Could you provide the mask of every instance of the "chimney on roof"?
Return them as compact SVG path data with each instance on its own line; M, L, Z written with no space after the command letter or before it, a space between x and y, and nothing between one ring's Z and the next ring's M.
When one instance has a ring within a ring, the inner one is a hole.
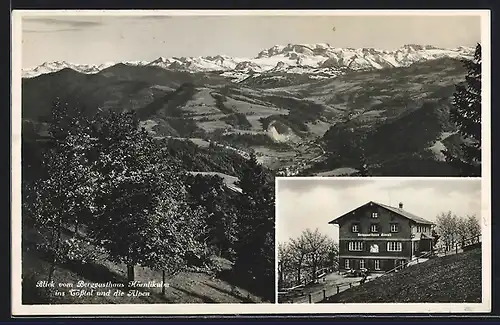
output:
M399 204L399 209L403 209L403 204L401 201Z

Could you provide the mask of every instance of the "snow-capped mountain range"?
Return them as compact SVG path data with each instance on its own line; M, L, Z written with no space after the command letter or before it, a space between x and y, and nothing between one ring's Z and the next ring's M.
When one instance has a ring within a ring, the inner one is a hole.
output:
M406 45L396 50L390 51L371 48L337 48L325 43L318 44L289 44L285 46L277 45L262 51L254 58L238 58L222 55L199 57L173 57L169 58L161 57L152 61L109 62L97 65L81 64L74 64L63 61L47 62L34 68L23 70L22 78L30 78L68 68L87 74L97 73L102 70L119 63L140 66L157 66L165 69L195 72L220 71L228 77L237 77L254 73L273 72L296 73L323 74L345 68L354 70L377 69L388 67L403 67L418 62L448 57L453 58L472 57L475 49L471 47L460 47L453 49L445 49L427 45L418 45L414 44Z

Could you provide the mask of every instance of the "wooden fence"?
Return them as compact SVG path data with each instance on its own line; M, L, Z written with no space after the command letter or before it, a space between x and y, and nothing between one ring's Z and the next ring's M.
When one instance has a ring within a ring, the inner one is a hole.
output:
M482 235L477 235L463 240L452 245L447 251L446 248L435 250L431 252L427 252L419 256L414 258L408 262L397 266L392 269L385 272L378 277L385 276L392 273L397 272L402 269L407 267L413 262L417 262L421 259L428 258L435 256L445 256L457 254L468 250L476 248L481 246L482 240ZM361 285L372 280L367 278L365 281L363 279L351 282L345 283L340 283L336 285L336 291L333 295L334 295L353 287ZM321 300L317 300L316 302L324 300L328 297L332 296L327 294L327 290L323 289L323 296ZM309 293L309 304L314 302L313 296Z
M482 235L479 235L471 237L458 241L447 248L443 247L434 251L435 256L445 256L457 254L466 251L476 248L481 246L482 240Z
M367 282L372 281L375 277L372 278L360 279L338 283L332 286L327 287L318 292L304 294L303 290L314 281L307 283L307 281L299 285L289 288L283 289L278 292L279 302L286 303L286 300L293 301L296 303L316 303L325 300L329 297L356 286L362 285ZM377 277L389 275L409 266L409 264L417 263L422 259L426 259L457 254L480 246L482 239L481 235L477 235L463 240L456 243L447 249L444 247L430 252L426 252L421 255L414 258L407 262L397 266L377 276ZM331 270L326 268L317 271L317 278L321 281L325 281L325 277Z

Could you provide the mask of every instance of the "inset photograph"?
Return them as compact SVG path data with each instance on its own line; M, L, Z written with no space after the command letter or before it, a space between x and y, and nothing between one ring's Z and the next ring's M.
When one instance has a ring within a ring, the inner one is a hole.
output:
M482 230L486 227L480 204L480 180L444 180L440 178L484 176L484 183L490 180L490 17L488 11L308 11L174 10L84 11L19 10L12 13L12 194L12 314L17 316L64 315L267 314L352 312L311 304L321 302L482 302ZM478 311L478 305L436 311ZM415 177L413 181L376 177ZM384 312L375 304L366 313ZM276 301L303 304L301 308Z
M483 267L485 263L483 253L489 246L483 247L482 235L487 224L481 214L481 180L473 178L432 179L428 178L371 178L367 179L337 178L278 178L277 185L278 297L278 303L481 303L483 298Z

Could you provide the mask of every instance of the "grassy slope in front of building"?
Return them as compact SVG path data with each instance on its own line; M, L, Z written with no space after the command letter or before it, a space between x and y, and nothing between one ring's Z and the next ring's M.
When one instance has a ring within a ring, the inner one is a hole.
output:
M321 302L332 303L450 303L480 303L482 291L481 249L475 249L468 252L445 257L432 259L427 262L409 267L396 273L380 277L361 286L350 289L328 298Z

